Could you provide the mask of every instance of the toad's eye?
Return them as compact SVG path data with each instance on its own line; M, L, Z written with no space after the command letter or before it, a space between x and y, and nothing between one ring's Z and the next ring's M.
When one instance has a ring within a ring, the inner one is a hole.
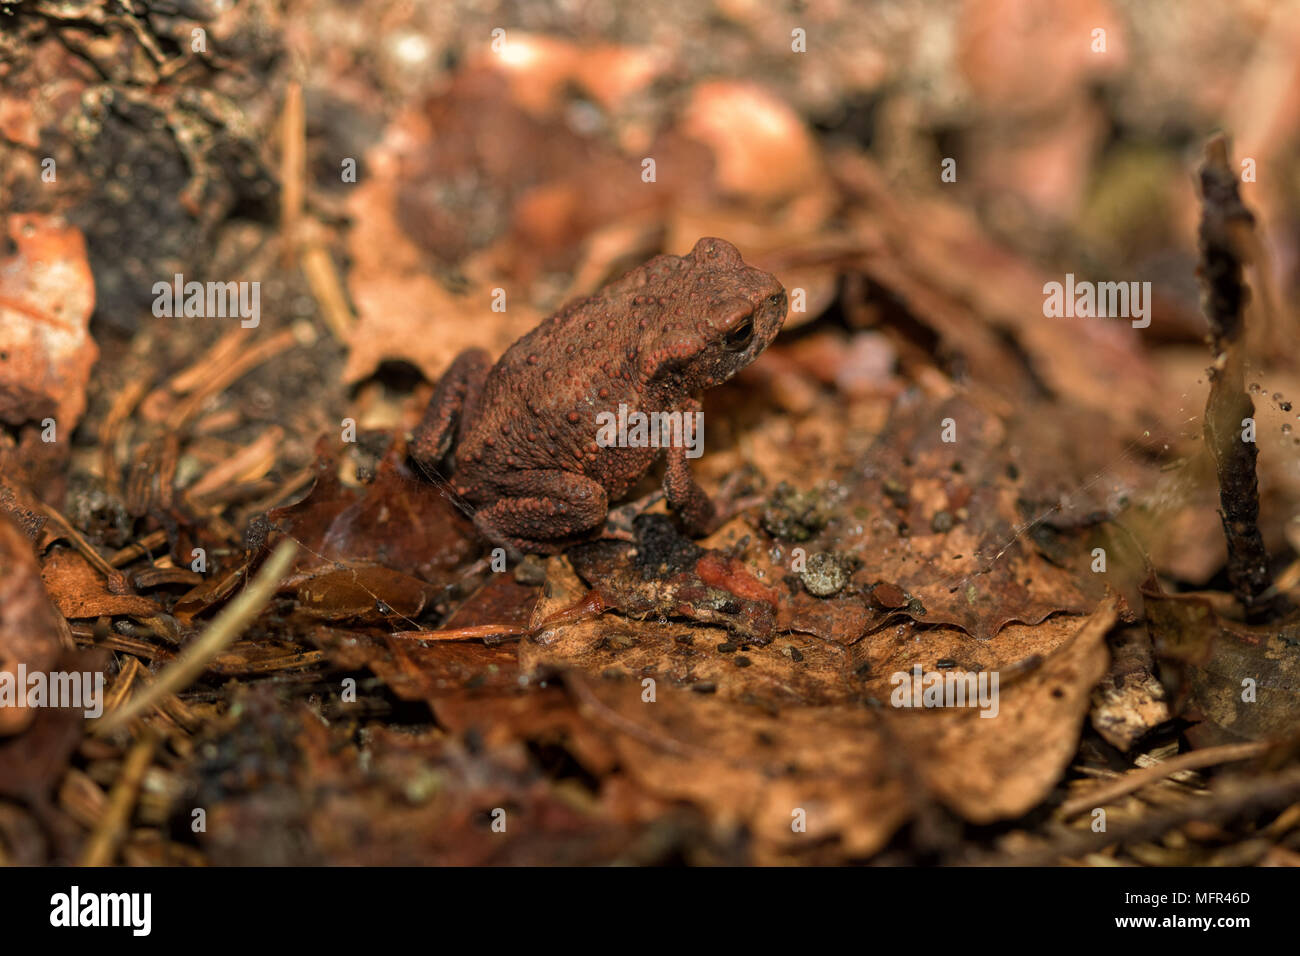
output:
M742 350L748 346L752 340L754 332L754 325L752 317L745 319L735 327L727 332L723 342L725 348L730 351L737 351Z

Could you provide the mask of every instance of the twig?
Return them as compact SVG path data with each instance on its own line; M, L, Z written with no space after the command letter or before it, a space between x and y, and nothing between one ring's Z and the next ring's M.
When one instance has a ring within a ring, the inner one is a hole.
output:
M129 381L114 400L101 428L101 468L112 494L121 495L122 484L117 452L120 431L132 413L149 390L149 380L141 378Z
M186 490L186 497L191 503L234 482L254 480L266 474L274 464L276 452L284 438L284 431L280 426L272 425L265 430L251 443L235 451L214 466Z
M288 85L281 129L281 227L283 247L281 262L287 269L296 256L299 227L305 192L305 118L302 87L298 81L291 81Z
M239 636L268 602L289 569L298 551L297 543L286 539L278 545L251 583L213 621L205 633L159 675L153 684L123 707L102 718L94 730L99 734L111 733L152 708L167 696L184 689L203 672L207 664Z
M310 243L303 252L302 267L313 295L319 305L323 319L338 342L348 343L356 321L349 305L336 269L328 251L318 243Z
M129 693L136 679L143 671L143 667L136 656L129 656L123 666L115 682L105 703L105 711L111 712L121 706Z
M140 786L151 762L157 741L153 733L148 732L136 742L128 755L118 779L109 797L108 804L95 829L87 841L80 862L82 866L106 866L112 863L130 822L130 816L136 802Z
M1264 741L1212 747L1185 753L1149 767L1123 774L1115 780L1080 796L1067 801L1061 807L1062 814L1067 817L1108 803L1183 770L1199 769L1219 764L1252 758L1265 752L1269 747Z
M221 392L252 369L300 343L295 331L291 328L281 331L255 345L251 346L225 367L210 373L210 378L189 396L188 400L173 410L166 423L167 429L173 433L181 430L212 396Z
M1242 279L1242 264L1255 218L1240 200L1236 175L1228 160L1226 140L1221 134L1208 141L1201 170L1202 216L1199 228L1200 260L1198 271L1204 290L1204 307L1209 322L1215 359L1204 424L1206 441L1215 459L1220 491L1221 515L1228 551L1227 573L1234 593L1252 624L1262 622L1288 609L1286 603L1273 589L1267 554L1258 525L1259 497L1256 471L1257 443L1243 439L1240 432L1246 420L1254 418L1254 405L1244 387L1243 325L1249 291Z
M1253 812L1260 812L1295 802L1300 796L1300 768L1293 768L1268 778L1251 777L1223 783L1210 797L1190 799L1186 805L1168 812L1149 815L1134 823L1111 827L1102 832L1059 830L1050 844L1011 855L981 854L963 861L969 865L1041 866L1058 865L1062 860L1077 859L1114 844L1138 842L1155 838L1193 820L1218 823Z
M108 558L108 563L116 568L149 554L152 550L165 544L167 540L165 529L160 529L146 535L116 552Z

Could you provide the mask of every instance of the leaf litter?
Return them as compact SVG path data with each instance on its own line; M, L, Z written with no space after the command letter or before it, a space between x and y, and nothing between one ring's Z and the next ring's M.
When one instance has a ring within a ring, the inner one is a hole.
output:
M1300 585L1293 558L1248 581L1234 541L1281 556L1298 538L1274 521L1300 500L1286 440L1292 373L1284 353L1253 351L1278 440L1260 447L1255 510L1238 469L1216 503L1214 473L1240 466L1198 416L1218 423L1245 384L1223 286L1243 262L1258 293L1240 325L1259 337L1293 316L1241 236L1212 233L1244 217L1210 187L1200 255L1226 360L1205 354L1177 282L1162 289L1157 339L1121 321L1043 319L1043 283L1089 254L1085 214L1051 225L1058 257L1036 255L1033 240L1086 189L1078 156L1101 148L1088 83L1137 83L1123 55L1096 76L1076 58L1049 83L997 47L987 25L1022 4L977 3L953 25L975 125L953 118L927 82L885 92L905 26L846 24L831 48L838 113L807 72L713 77L691 43L583 42L517 30L509 58L477 50L418 77L405 59L463 43L424 12L383 3L390 29L423 42L349 49L359 39L293 18L280 34L252 7L230 14L247 43L220 62L129 56L166 18L80 44L76 22L31 15L17 21L29 51L0 46L15 81L0 103L11 246L0 258L0 506L0 667L106 672L108 711L133 715L106 734L68 710L0 711L0 860L159 863L455 863L1216 862L1239 840L1244 860L1295 851L1300 833L1284 764L1294 756L1297 634L1284 596ZM454 356L473 345L497 355L549 313L661 252L686 252L700 235L722 235L801 298L763 359L704 397L709 453L692 468L729 516L708 538L685 537L647 478L605 536L544 560L491 550L442 475L407 459L407 433ZM75 158L148 116L158 175L114 178L112 202L157 222L159 239L114 262L95 169L61 157L57 187L35 194L31 150L50 142ZM201 271L263 276L263 329L162 320L126 291L140 278ZM936 191L908 178L907 122L985 144L974 193ZM105 821L102 796L132 761L147 761L150 782L121 830ZM86 122L71 133L31 97L53 70ZM302 77L229 67L279 41L296 45ZM938 686L970 685L976 707L900 706L902 690ZM1078 814L1094 793L1125 825L1091 835ZM262 587L266 600L204 651L239 596ZM1199 252L1171 226L1160 239L1189 279ZM975 213L991 183L1036 213ZM872 141L844 102L886 96ZM89 65L120 98L107 112L91 110ZM323 25L354 15L329 0L296 5ZM282 541L298 546L291 568L272 582L262 576ZM1171 191L1167 220L1180 221L1200 199ZM1140 107L1156 117L1179 89L1147 91ZM179 838L194 806L208 809L207 831ZM1268 799L1252 809L1239 793L1254 780ZM360 173L339 183L338 156L352 157ZM1214 102L1198 91L1184 105L1200 117ZM641 179L644 156L658 160L654 189ZM167 252L174 229L202 240ZM60 440L40 441L44 418L56 419ZM761 31L738 34L765 61ZM200 671L172 690L182 663Z

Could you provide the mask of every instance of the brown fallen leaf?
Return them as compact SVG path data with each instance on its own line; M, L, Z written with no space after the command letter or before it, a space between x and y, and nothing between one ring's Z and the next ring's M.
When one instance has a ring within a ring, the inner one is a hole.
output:
M400 441L391 444L370 483L360 488L345 487L338 477L335 455L323 441L317 448L316 479L308 493L296 504L273 509L257 521L259 544L265 548L273 536L290 536L304 548L293 573L284 583L284 590L296 593L303 611L316 619L401 620L413 618L434 605L482 548L469 521L439 487L416 479L403 462L404 446Z
M437 599L442 590L419 579L385 567L352 562L342 568L324 564L307 571L296 572L285 578L280 592L294 594L301 612L313 618L331 621L405 621L417 617Z
M726 630L675 621L626 618L617 613L547 626L519 643L520 670L533 681L559 673L586 719L603 730L640 786L659 795L696 802L720 825L745 825L759 838L759 858L791 852L802 845L791 814L804 810L809 834L838 837L848 855L873 853L924 799L938 799L975 823L1020 815L1046 797L1075 751L1091 690L1106 666L1105 636L1117 618L1115 599L1108 599L1087 618L1056 616L1036 626L1010 624L991 640L978 639L955 627L926 627L924 641L888 626L848 647L812 636L790 634L766 646L738 646ZM970 708L907 711L890 708L893 673L910 674L914 665L1003 674L993 720ZM547 589L534 614L535 626L579 598L586 588L565 556L549 561Z
M349 358L343 373L344 383L353 384L373 373L385 359L409 362L431 380L436 380L458 354L468 348L481 347L497 356L543 317L509 289L505 290L506 309L494 308L494 287L476 286L461 294L454 294L418 266L408 264L407 241L391 221L383 219L383 210L392 207L391 186L383 176L375 176L359 187L355 202L370 213L358 217L358 225L350 235L354 266L348 277L349 291L358 311L358 321L349 339Z
M82 555L70 549L54 548L47 555L41 571L41 576L49 595L65 618L72 619L96 618L102 616L128 615L139 618L150 618L161 614L162 608L151 599L136 594L111 592L100 572L90 566Z
M1077 750L1080 731L1089 709L1091 689L1105 672L1108 660L1105 636L1118 618L1114 598L1104 601L1087 619L1064 618L1058 627L1025 628L1038 643L1046 630L1049 640L1065 635L1043 658L1041 664L1021 677L1004 663L994 717L986 719L982 710L953 708L914 711L886 710L891 731L906 743L916 771L932 794L965 818L979 824L1022 815L1046 797ZM1006 630L990 643L997 645L1006 635Z
M0 514L0 678L16 683L20 666L31 672L49 671L65 648L59 619L42 585L40 571L31 543L5 515ZM0 711L0 736L17 733L27 728L35 717L33 709L2 707Z
M840 152L831 157L835 175L857 210L850 232L863 252L854 261L872 284L866 289L874 309L863 316L884 317L886 328L899 310L933 331L940 341L928 351L958 375L1022 408L1024 402L1043 403L1044 391L1062 407L1080 406L1111 426L1121 440L1139 440L1146 430L1176 431L1177 421L1141 342L1141 332L1122 319L1072 319L1044 317L1044 282L1063 277L1048 275L990 239L974 213L943 197L901 195L871 161L858 153ZM1169 416L1168 427L1160 429L1161 416ZM848 301L851 316L860 304Z
M284 712L274 700L245 694L238 720L207 730L208 755L192 769L190 783L196 802L211 808L201 842L210 857L219 864L307 864L328 861L368 865L482 865L507 862L574 865L611 860L633 850L647 828L662 819L663 804L623 797L617 813L609 812L572 785L539 775L524 746L516 739L479 738L472 746L435 728L412 732L372 724L359 738L347 724L326 725L305 705ZM505 821L504 831L493 832L493 822Z
M879 732L879 716L859 706L788 707L775 714L757 706L720 700L668 686L659 692L653 704L642 703L640 685L633 681L592 680L579 705L587 719L607 729L629 775L649 792L701 805L718 827L746 827L756 840L756 860L767 863L827 840L837 840L840 853L849 858L866 857L878 850L910 813L907 789L885 736Z
M640 261L656 251L686 251L701 234L729 235L758 266L771 269L801 295L788 323L792 326L820 314L834 298L836 276L831 262L801 260L796 252L830 217L838 199L814 137L803 119L773 93L753 84L719 80L696 87L678 122L629 154L623 145L575 132L558 106L555 84L578 73L592 81L588 51L578 58L566 42L524 36L508 42L518 61L489 56L459 71L447 92L397 117L365 161L373 174L356 187L349 205L355 224L348 237L353 266L347 281L359 314L344 376L349 384L368 376L386 359L408 360L433 380L467 347L485 347L495 357L545 316L529 302L530 283L542 272L573 275L569 296L589 292L618 273L596 275L590 266L619 258L606 248L580 259L585 239L593 237ZM626 91L657 71L653 54L596 50L595 55L629 67L622 81L607 75L600 82ZM658 250L641 244L654 225L673 214L677 204L687 216L668 226L668 239ZM640 158L651 154L657 163L653 190L641 181ZM461 289L454 293L435 276L455 266Z
M849 656L842 646L798 635L751 645L744 637L720 626L703 627L678 616L671 620L658 615L648 619L610 614L545 628L518 646L519 666L524 673L535 674L575 667L588 674L641 680L646 677L734 701L761 700L777 704L829 704L858 698L849 679ZM540 605L555 610L579 600L586 589L567 558L556 558L548 563L547 596Z
M1081 577L1084 554L1077 543L1065 552L1073 567L1045 558L1034 546L1040 511L1026 510L1001 421L968 400L954 399L944 403L914 402L897 406L885 433L841 484L849 490L835 522L806 545L807 551L826 550L861 555L866 578L897 587L911 597L903 613L929 624L955 624L977 637L990 638L1011 621L1034 625L1057 611L1079 613L1094 605L1083 589L1100 585ZM949 422L955 441L943 440Z
M337 666L348 669L370 667L399 698L433 703L463 690L510 690L517 687L518 670L517 654L513 644L501 645L494 641L423 641L404 635L397 638L386 633L321 628L312 632L312 641L327 652ZM527 626L539 589L517 583L512 575L493 574L443 622L442 630L480 625Z
M405 444L397 440L389 447L376 470L373 480L361 489L358 499L344 507L331 521L319 541L311 544L325 558L352 561L367 561L410 574L439 587L458 577L461 571L483 548L465 511L456 505L445 487L411 471L405 462Z

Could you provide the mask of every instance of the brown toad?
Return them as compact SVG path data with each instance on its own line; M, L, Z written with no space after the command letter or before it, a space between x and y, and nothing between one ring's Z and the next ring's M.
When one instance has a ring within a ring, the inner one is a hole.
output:
M701 238L687 257L658 256L590 297L571 302L511 346L495 365L481 348L461 353L441 378L414 438L410 454L432 472L452 452L452 489L475 510L474 525L488 540L524 551L552 553L601 529L612 502L625 495L663 453L667 458L663 487L669 504L693 533L705 533L715 522L715 507L691 476L687 459L697 454L682 441L701 406L694 394L723 382L753 361L778 334L786 313L786 292L774 276L746 265L733 245L721 239ZM629 448L607 443L612 419L634 420L633 412L682 412L686 426L667 447L652 447L635 428L627 430Z

